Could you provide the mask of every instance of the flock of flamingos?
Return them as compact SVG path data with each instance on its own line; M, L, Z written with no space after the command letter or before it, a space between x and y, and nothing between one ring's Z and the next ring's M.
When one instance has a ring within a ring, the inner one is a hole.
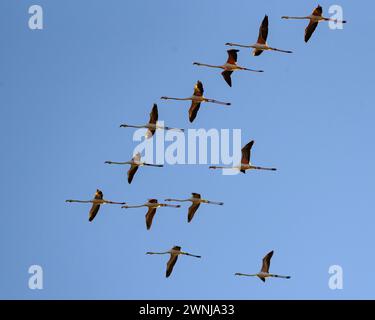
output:
M103 199L103 193L98 189L95 194L94 199L90 200L66 200L66 202L93 203L89 213L89 221L93 221L97 214L102 204L114 204L121 205L124 209L145 207L149 208L146 215L146 226L148 230L150 229L157 209L161 207L166 207L179 208L181 205L176 205L164 203L159 203L157 199L150 199L144 204L130 206L123 202L116 202ZM161 97L161 99L170 100L191 100L191 105L189 112L189 121L193 122L196 117L202 102L214 103L224 105L231 105L229 103L207 98L203 96L204 91L202 82L198 81L195 86L193 95L186 98ZM240 51L236 49L227 50L228 58L226 63L222 65L213 65L195 62L193 64L199 66L222 69L222 76L228 85L232 86L231 74L235 71L241 70L255 72L264 72L261 70L254 70L237 65L237 53ZM275 51L285 53L293 53L290 51L271 47L267 44L268 28L268 17L266 14L260 26L258 39L256 43L251 45L245 45L233 43L226 43L226 45L253 49L253 56L259 56L264 50ZM322 8L319 4L314 10L311 15L299 17L293 17L283 16L282 19L308 19L309 23L305 30L304 41L308 42L320 22L327 21L333 21L336 23L343 23L347 22L324 17ZM183 131L183 129L165 127L158 125L158 108L154 103L150 116L149 122L144 125L132 125L122 124L120 127L147 128L146 137L151 138L157 129ZM223 202L216 202L203 199L199 193L192 193L192 197L185 199L165 199L166 202L192 202L188 210L188 222L191 222L197 210L201 204L223 205ZM275 168L267 168L252 165L250 161L251 150L255 141L251 141L241 149L242 155L241 162L238 166L232 167L244 173L247 170L270 170L275 171ZM141 156L138 152L130 161L120 162L106 161L107 164L126 165L131 165L128 174L128 183L131 183L138 168L143 166L158 167L162 167L163 165L152 164L146 163L141 161ZM253 276L257 277L264 282L266 278L272 277L289 279L291 277L274 274L269 272L270 262L273 255L273 250L263 258L261 270L257 273L253 274L235 273L235 275L242 276ZM175 246L169 250L164 252L147 252L147 254L169 254L170 256L166 270L166 277L170 276L172 272L179 255L184 255L199 258L202 256L195 255L182 251L180 246ZM210 166L212 170L226 167Z

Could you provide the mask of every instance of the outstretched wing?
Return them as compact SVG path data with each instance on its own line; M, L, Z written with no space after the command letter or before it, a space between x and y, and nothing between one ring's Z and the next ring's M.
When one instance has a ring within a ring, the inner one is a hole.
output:
M176 264L178 257L178 255L176 254L171 254L171 256L168 262L167 263L166 277L169 277L171 274L173 270L175 264Z
M154 217L157 209L155 208L151 208L151 206L148 210L148 211L145 217L146 217L146 225L148 231L151 228L153 220Z
M230 64L236 64L237 60L237 53L240 51L237 49L229 49L231 50L227 50L228 56L227 63Z
M258 56L262 54L264 50L258 49L254 49L253 52L253 56Z
M149 123L153 124L157 124L156 123L158 119L158 109L157 104L154 104L151 113L150 111L150 116Z
M241 164L249 164L251 155L251 149L254 143L254 140L253 140L248 143L248 144L243 147L241 151L242 155Z
M226 82L230 87L232 86L231 75L234 72L232 71L224 71L221 73L223 77Z
M90 210L89 215L89 220L90 222L93 221L97 214L100 208L100 205L98 204L93 203L93 204ZM98 189L94 197L94 199L100 200L98 199L103 199L103 193L99 190Z
M200 203L194 203L189 207L188 212L188 223L189 221L190 223L193 218L196 212L200 205Z
M128 177L128 182L130 185L132 181L134 176L138 169L138 165L131 165L131 166L127 173Z
M267 39L268 35L268 23L269 25L268 17L266 14L263 20L259 29L259 32L258 39L257 43L262 44L266 44Z
M192 101L191 106L189 110L189 121L192 122L193 122L196 117L198 112L200 108L201 103L199 102Z
M90 222L93 221L98 212L100 208L100 205L98 204L93 204L90 210L89 215L89 220Z
M268 273L269 273L270 264L271 260L272 257L274 252L272 251L270 252L264 257L262 261L262 265L261 272Z
M318 25L318 22L317 22L310 20L310 21L308 25L305 30L305 39L304 39L306 43L308 42Z
M157 104L154 104L151 112L150 113L149 124L156 125L156 123L158 120L158 111ZM151 133L148 136L149 138L153 136L156 130L156 127L150 127L152 128L148 128L149 133Z
M308 25L305 30L305 42L307 43L311 37L318 25L318 22L310 20L309 24ZM317 16L322 16L323 12L323 8L319 5L313 10L312 15Z
M202 82L198 80L194 88L194 95L197 96L203 96L204 91Z

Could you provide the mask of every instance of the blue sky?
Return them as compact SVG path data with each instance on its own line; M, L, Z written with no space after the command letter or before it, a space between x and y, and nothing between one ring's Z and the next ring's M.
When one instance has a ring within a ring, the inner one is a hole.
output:
M331 31L325 23L320 25L308 44L302 40L306 21L283 21L281 15L308 15L316 5L316 1L233 1L228 15L228 1L176 1L170 0L142 1L20 1L3 0L0 4L0 32L3 45L0 52L1 156L0 160L2 205L0 231L0 298L41 299L67 298L140 299L312 299L374 298L375 262L373 251L375 153L374 149L373 62L374 43L370 38L374 4L341 0L337 2L320 1L326 12L331 4L341 4L348 23L343 30ZM190 128L241 128L243 144L254 138L253 160L255 164L277 166L278 172L254 172L236 176L224 176L201 165L166 166L162 169L144 168L137 173L132 184L128 186L125 176L127 168L105 166L104 160L127 161L134 147L131 129L119 129L119 123L144 123L154 102L158 102L160 119L175 127ZM159 209L151 231L145 229L144 209L126 211L114 206L103 207L93 224L87 221L89 206L64 203L69 198L87 199L92 197L98 187L109 200L143 203L147 198L184 198L194 191L211 200L224 201L224 207L202 206L191 224L186 223L187 205L180 209ZM269 44L294 51L292 55L266 52L259 57L252 57L249 50L240 50L239 64L266 71L262 74L235 73L232 88L228 87L217 71L193 66L192 61L220 64L226 60L226 42L250 43L256 41L259 25L265 13L270 19ZM204 83L207 96L233 103L229 109L205 104L193 125L187 119L188 103L159 101L161 95L189 96L198 78ZM257 279L234 277L234 272L257 273L263 256L270 250L275 250L270 271L293 276L291 280L272 279L264 284ZM171 277L164 278L167 256L145 256L146 251L163 251L180 244L184 250L204 256L201 260L187 257L180 258ZM44 30L32 31L28 28L28 7L37 3L44 8ZM34 264L42 265L44 272L44 290L28 289L28 267ZM335 264L342 266L344 273L344 289L332 291L328 286L328 267ZM352 44L367 44L358 48Z

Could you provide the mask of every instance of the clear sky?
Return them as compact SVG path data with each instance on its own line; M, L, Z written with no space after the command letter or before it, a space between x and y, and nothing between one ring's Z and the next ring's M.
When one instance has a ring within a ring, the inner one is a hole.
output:
M326 12L331 4L341 4L348 22L343 30L331 31L325 23L320 25L307 45L302 39L307 21L281 21L281 15L308 15L316 5L317 1L231 1L214 0L102 1L46 1L2 0L0 4L0 34L2 41L0 53L1 157L0 298L202 299L316 299L375 298L374 214L375 153L374 148L374 42L371 38L375 5L370 1L320 1ZM160 119L172 126L184 128L241 128L243 145L254 138L253 164L277 166L278 172L252 172L245 175L225 176L202 165L166 166L162 168L141 168L129 186L125 175L128 168L103 165L105 160L127 161L136 145L132 140L133 129L119 129L121 123L145 123L153 102L158 102ZM145 230L145 209L123 210L115 206L104 206L92 224L88 222L89 204L65 204L65 199L90 199L97 188L110 200L142 203L148 198L185 198L194 191L209 199L225 202L224 207L202 205L191 224L186 223L188 203L180 209L159 209L151 231ZM236 73L233 77L233 87L229 89L217 70L194 67L192 61L220 64L226 60L226 42L252 43L257 39L258 27L265 13L270 19L269 44L294 51L292 55L268 52L256 58L245 48L239 52L239 64L266 71L262 74ZM198 78L204 83L207 96L233 103L229 108L203 104L195 122L190 124L187 117L189 103L161 101L160 96L189 96ZM275 251L270 271L293 276L290 280L272 279L264 284L259 279L234 277L235 272L253 273L259 270L262 258L270 249ZM167 256L146 256L145 251L164 251L178 244L183 250L204 256L201 260L188 257L179 258L171 278L164 278ZM28 27L28 7L37 3L44 8L44 30L31 31ZM35 263L44 269L44 290L28 289L28 267ZM337 264L344 270L344 289L332 291L328 286L328 267Z

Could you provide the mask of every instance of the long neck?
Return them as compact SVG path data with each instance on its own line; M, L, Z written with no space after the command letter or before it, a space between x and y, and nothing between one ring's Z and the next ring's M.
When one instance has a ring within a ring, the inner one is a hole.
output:
M201 258L201 256L192 254L185 252L181 251L180 254L189 256L199 258Z
M272 48L270 47L271 50L284 53L292 53L292 51L288 50L284 50L276 48Z
M175 131L184 132L184 129L179 128L165 127L160 127L160 129Z
M276 168L272 168L262 167L254 166L253 169L260 170L261 170L276 171L277 169Z
M249 274L239 273L234 274L240 276L244 276L253 277L258 275L256 274Z
M161 204L163 203L159 204L161 208L162 207L168 207L179 208L180 206L181 205L177 205L165 204Z
M239 66L237 67L241 70L242 70L254 72L259 72L260 73L265 72L263 70L259 70L251 69Z
M205 203L209 204L222 205L223 205L223 202L219 202L213 201L205 200Z
M279 278L289 279L292 277L288 276L281 275L272 274L269 276Z
M192 200L189 199L165 199L165 201L169 201L180 202L187 202Z
M124 202L118 202L106 200L103 200L103 203L106 204L114 204L123 205L126 203Z
M331 21L337 23L346 23L346 20L341 20L330 18L323 18L325 22L326 21Z
M163 165L159 164L155 164L143 163L144 166L159 167L163 167Z
M207 98L204 100L207 102L223 105L231 105L231 103L224 102L213 99Z

